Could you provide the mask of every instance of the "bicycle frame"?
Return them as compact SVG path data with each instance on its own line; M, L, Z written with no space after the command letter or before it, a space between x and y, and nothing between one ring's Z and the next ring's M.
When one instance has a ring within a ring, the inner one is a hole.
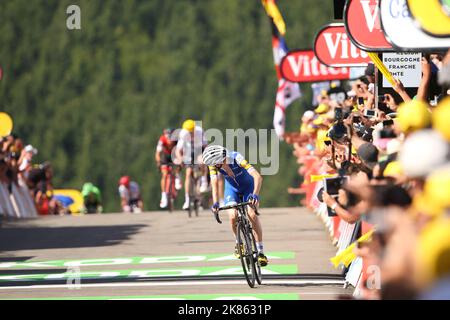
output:
M219 211L224 210L237 210L237 225L236 223L237 238L240 254L240 258L246 280L249 286L253 288L255 284L255 279L260 284L262 283L261 270L257 257L258 253L256 246L255 235L254 237L252 225L248 217L247 206L252 204L248 201L239 203L239 204L227 206L219 208ZM215 213L215 217L218 223L222 223L217 212ZM255 208L254 207L256 215L260 215Z
M192 210L194 210L197 217L199 214L199 208L201 200L200 185L199 187L200 178L202 175L199 165L193 165L192 168L191 180L189 193L190 203L188 211L189 218L192 214Z

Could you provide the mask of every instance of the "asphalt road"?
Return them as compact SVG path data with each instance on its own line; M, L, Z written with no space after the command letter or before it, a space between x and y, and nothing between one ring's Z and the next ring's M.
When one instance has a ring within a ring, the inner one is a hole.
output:
M333 268L329 260L336 252L320 219L303 208L261 208L261 218L263 227L265 252L269 257L269 266L265 268L262 285L252 289L246 283L243 277L240 261L233 257L234 242L226 216L223 224L219 225L208 211L201 212L199 217L188 218L187 213L180 211L170 214L166 212L147 212L140 214L111 214L76 216L52 216L29 220L4 222L0 230L0 299L71 298L96 299L206 299L228 298L289 299L331 299L351 295L351 289L344 289L341 271Z

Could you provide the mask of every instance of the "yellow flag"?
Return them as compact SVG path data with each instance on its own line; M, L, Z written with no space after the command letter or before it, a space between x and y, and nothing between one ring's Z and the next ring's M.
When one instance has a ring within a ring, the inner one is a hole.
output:
M333 178L339 176L336 174L324 174L322 175L312 175L310 176L311 180L311 182L316 182L321 180L325 178Z
M371 230L358 239L358 240L349 246L344 250L334 257L329 260L333 263L333 264L336 269L342 262L347 268L350 264L356 257L355 253L353 252L357 242L359 243L362 242L369 242L374 231L375 230Z
M284 36L286 31L286 28L285 23L281 14L276 4L275 5L275 0L261 0L265 10L268 16L272 18L280 34Z
M367 52L369 56L375 65L378 69L390 83L394 88L395 86L395 82L394 82L392 74L390 72L379 58L377 53L369 52Z

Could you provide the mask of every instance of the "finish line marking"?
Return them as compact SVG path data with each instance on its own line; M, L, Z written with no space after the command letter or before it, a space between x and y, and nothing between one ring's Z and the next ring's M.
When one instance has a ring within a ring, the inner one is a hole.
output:
M41 268L64 267L80 267L95 266L118 265L133 265L150 264L173 263L213 262L232 261L236 260L236 257L232 254L210 254L200 255L171 256L145 256L141 257L119 258L84 259L72 260L31 261L29 262L8 262L0 263L0 269L29 268ZM293 252L268 252L266 254L269 260L294 259L296 254Z
M80 272L68 271L67 272L50 274L30 274L0 275L0 282L17 281L15 282L26 281L59 280L67 280L100 279L152 278L163 277L210 276L233 275L243 275L243 271L241 266L224 266L216 267L195 267L173 268L155 269L113 270L89 271ZM298 273L298 269L297 265L271 265L262 269L262 274L270 275L289 274L294 274Z
M160 286L196 286L219 285L245 285L247 284L246 280L223 280L221 281L182 281L158 282L154 281L150 282L140 282L110 283L88 284L80 284L80 289L85 288L117 287L137 287ZM267 285L289 285L293 284L304 285L343 285L345 280L298 280L300 279L292 280L263 280L262 286ZM41 285L19 286L0 287L0 290L37 289L69 289L68 284L57 284L53 285ZM310 293L313 294L326 294L324 293ZM72 293L75 290L71 290Z

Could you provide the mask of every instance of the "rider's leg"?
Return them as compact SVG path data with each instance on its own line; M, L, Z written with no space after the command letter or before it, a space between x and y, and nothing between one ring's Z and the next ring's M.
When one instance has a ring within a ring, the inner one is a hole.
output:
M231 210L227 210L227 212L229 216L230 225L233 233L236 240L237 242L237 224L236 226L237 218L237 210L233 209Z
M189 192L192 181L192 178L193 168L188 166L189 167L186 167L185 186L185 202L183 206L183 209L185 209L189 208L189 200L190 202L189 196Z
M200 192L207 192L208 186L208 169L206 165L202 164L199 166L202 174L201 179Z
M261 242L261 244L263 240L262 233L262 227L259 218L256 214L254 210L252 208L248 206L248 215L253 227L253 229L255 232L255 238L256 242Z
M166 193L166 184L167 174L167 170L166 170L162 168L161 169L161 183L160 181L161 188L161 192L162 194Z
M264 267L268 265L268 260L264 253L264 248L262 238L262 228L259 217L258 217L253 209L249 207L246 208L248 208L248 212L249 220L250 220L252 224L256 242L256 247L258 254L258 260L261 266Z
M168 176L167 168L166 166L162 166L161 169L161 195L160 206L161 208L165 208L167 205L167 199L166 186L167 174Z
M177 166L173 168L175 177L175 186L176 190L180 190L182 189L182 185L180 175L180 166Z
M227 210L229 217L230 225L234 236L235 242L235 249L234 254L236 258L239 258L240 257L240 253L242 249L240 249L238 245L237 234L237 210L235 209L230 209L232 210Z
M251 221L255 237L257 250L259 254L263 254L264 250L263 245L263 235L261 223L259 218L256 214L254 209L249 206L247 206L247 210L249 219ZM247 190L243 193L245 201L246 200L247 200L249 196L253 193L253 187L254 189L253 183L249 183ZM264 265L265 265L267 261L265 261Z
M239 198L237 190L231 186L228 182L225 182L225 188L224 193L225 201L224 206L237 204L239 202ZM237 210L227 210L229 217L230 225L236 241L236 245L235 254L238 257L239 250L237 248L237 224L236 226L237 218Z

